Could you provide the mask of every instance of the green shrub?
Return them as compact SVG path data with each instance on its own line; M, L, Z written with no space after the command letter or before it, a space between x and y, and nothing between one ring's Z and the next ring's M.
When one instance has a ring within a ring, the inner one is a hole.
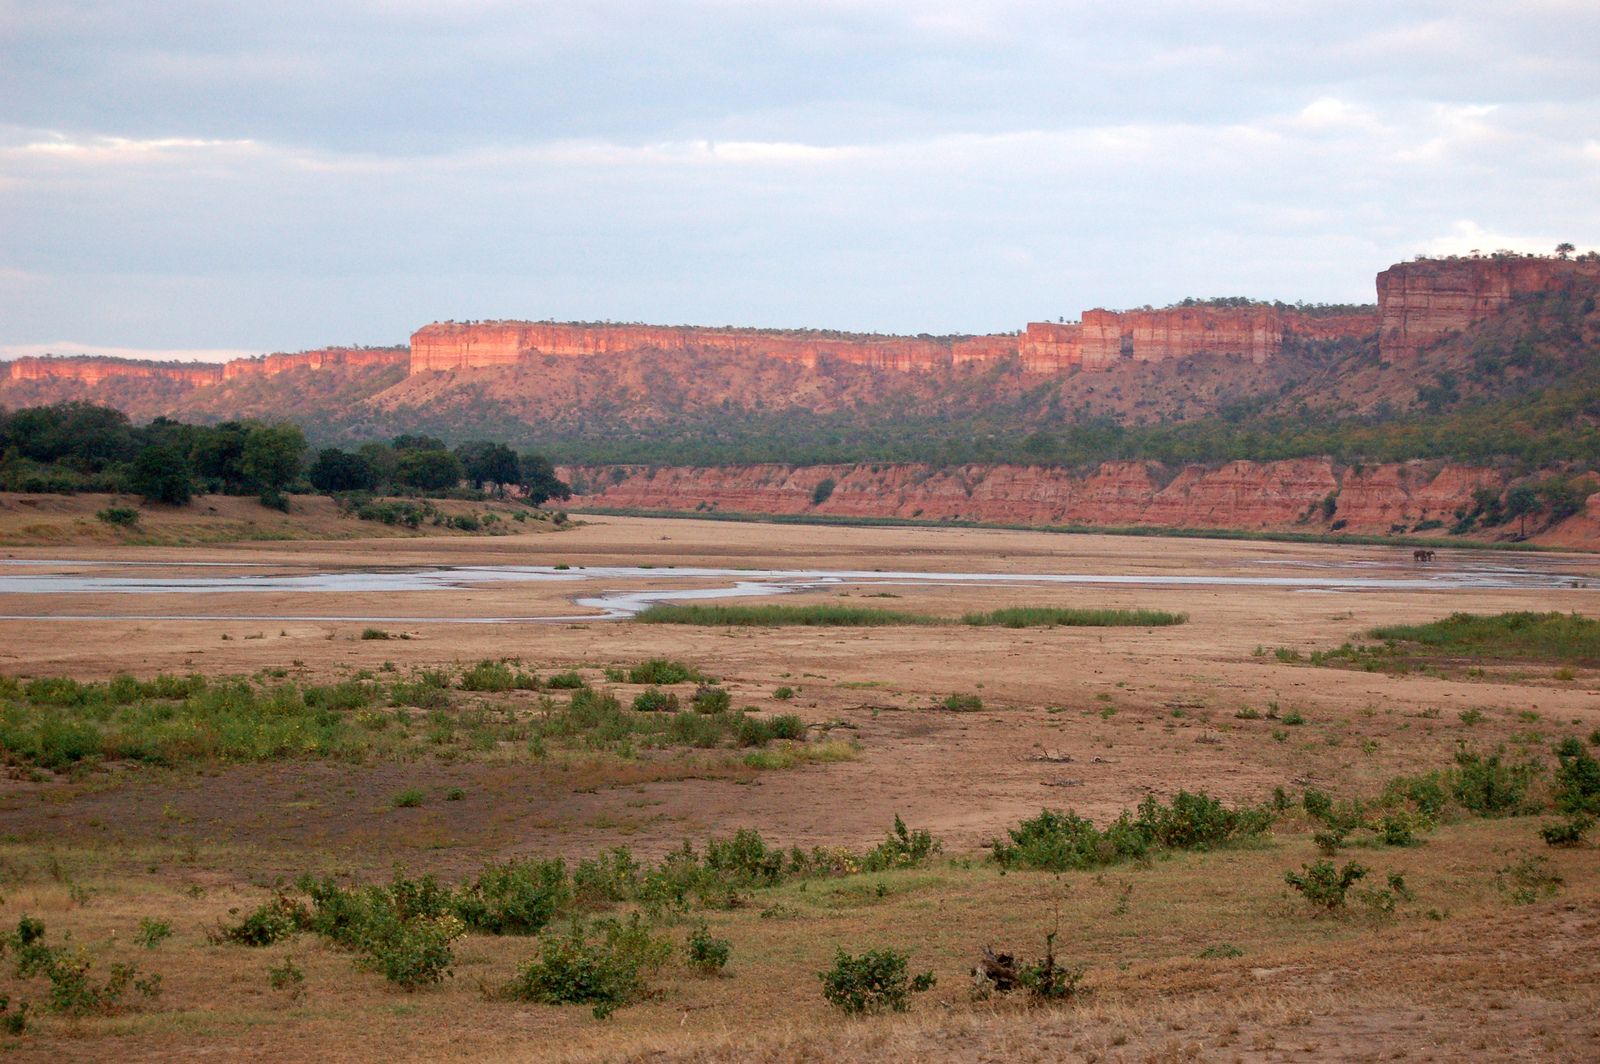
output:
M1541 897L1549 897L1558 894L1564 878L1550 869L1548 859L1541 856L1525 856L1498 870L1496 878L1498 887L1514 905L1532 904Z
M136 940L141 947L148 949L154 949L163 941L172 936L173 930L170 921L160 920L147 917L140 919Z
M1354 862L1347 863L1341 868L1336 868L1332 862L1325 860L1303 866L1300 874L1290 870L1284 874L1285 882L1315 906L1329 912L1345 907L1349 888L1368 874L1369 870L1363 866Z
M869 950L856 957L838 947L832 968L817 974L823 986L823 996L831 1004L850 1015L876 1014L885 1011L904 1012L909 1009L911 993L927 991L936 983L931 970L912 977L908 972L909 955L891 949Z
M596 908L625 901L635 896L638 892L642 868L626 847L618 847L591 858L580 861L574 870L572 878L572 890L575 903L582 908Z
M424 804L425 798L425 792L418 788L408 788L394 794L390 803L396 808L417 808Z
M27 1030L29 1002L19 1001L15 1010L11 1009L11 999L5 995L0 995L0 1032L15 1036L23 1034Z
M794 698L796 693L792 687L786 686L780 686L774 690L772 697L777 700L784 701L790 700Z
M686 943L686 958L690 967L699 974L708 976L720 973L728 962L731 952L731 943L726 939L714 937L710 934L706 924L702 920L692 931Z
M137 966L118 963L110 965L108 976L103 983L96 982L91 973L93 965L88 953L80 948L69 955L58 949L45 974L51 984L46 1003L51 1010L68 1016L111 1015L123 1010L123 1000L130 987L147 1000L160 996L161 976L153 974L141 976Z
M389 632L375 627L366 627L361 633L360 638L365 641L384 640L389 640L393 638Z
M545 686L554 690L577 690L587 686L582 676L573 669L553 675L545 682Z
M632 704L634 710L640 712L676 712L680 709L676 693L666 692L657 687L650 687L636 696Z
M974 712L983 710L983 703L980 696L976 694L953 693L945 697L940 703L943 708L953 712Z
M971 626L997 626L1016 629L1032 627L1066 626L1081 627L1151 627L1184 624L1189 619L1187 614L1156 610L1145 610L1038 607L1010 607L982 613L967 613L962 618L962 623Z
M1044 956L1034 963L1021 966L1018 972L1018 982L1033 998L1046 1002L1059 1002L1076 996L1083 991L1082 980L1087 967L1080 965L1069 968L1058 963L1053 947L1057 932L1053 931L1046 935L1046 951Z
M382 974L386 980L404 989L412 990L441 982L449 973L454 960L452 944L465 930L462 921L453 915L421 916L403 920L391 913L381 913L367 923L359 939L362 955L357 961L360 966Z
M702 685L696 691L693 701L693 707L695 711L704 714L713 714L727 712L731 707L731 693L722 687L707 685Z
M769 719L768 724L773 739L796 741L805 739L806 734L806 727L803 721L797 714L780 714Z
M909 830L901 817L897 813L890 833L882 842L862 858L861 866L863 871L874 872L897 868L917 867L923 864L942 849L941 844L926 830Z
M1532 761L1513 763L1504 761L1502 749L1491 754L1463 751L1456 753L1456 767L1449 774L1450 795L1459 805L1477 815L1487 817L1516 814L1525 808L1529 786L1540 771L1539 763Z
M268 986L275 991L287 992L292 999L299 1000L304 997L305 974L292 957L286 957L280 965L273 966L268 969Z
M454 904L454 912L473 930L494 935L530 935L538 933L572 905L573 897L563 860L520 859L486 865L472 883L462 888Z
M460 685L463 690L486 692L502 692L518 689L532 690L538 688L538 679L535 675L514 671L507 663L484 660L464 671L461 677Z
M603 919L588 927L575 918L566 935L546 934L539 938L539 957L521 967L515 979L505 989L506 996L519 1000L556 1004L589 1004L596 1018L608 1017L616 1008L636 1000L644 991L646 975L662 966L670 956L670 942L652 937L637 913L624 922Z
M1596 821L1595 817L1584 814L1576 814L1568 817L1563 821L1541 827L1541 836L1548 845L1560 847L1574 847L1582 844L1587 834L1593 827Z
M686 682L708 682L709 678L694 668L677 661L666 659L650 659L635 666L628 672L628 682L635 684L668 685Z
M736 742L742 747L757 747L766 746L774 737L774 729L770 721L741 713L735 716L733 729Z
M1584 815L1593 816L1600 815L1600 762L1586 750L1578 739L1569 737L1557 745L1556 752L1558 763L1554 788L1554 802L1558 811L1576 816Z
M310 919L303 905L280 892L233 925L222 925L211 934L212 940L253 947L265 947L289 937L306 926Z
M1125 812L1103 830L1073 812L1042 810L1040 815L1009 830L1009 840L993 843L993 858L1004 866L1060 871L1094 867L1145 856L1153 849L1209 849L1240 838L1261 834L1270 826L1271 814L1267 809L1245 808L1229 809L1203 792L1193 794L1180 790L1168 805L1149 795L1134 812Z
M141 516L137 508L116 506L103 509L96 513L96 517L99 521L114 527L129 528L137 527Z

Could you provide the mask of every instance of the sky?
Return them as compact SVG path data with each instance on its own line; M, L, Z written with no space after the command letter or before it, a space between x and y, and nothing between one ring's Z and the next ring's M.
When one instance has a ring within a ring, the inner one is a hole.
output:
M0 357L46 352L210 359L334 344L395 344L427 321L518 318L962 333L1017 330L1026 322L1202 295L1371 303L1376 271L1413 255L1600 246L1600 4L1592 0L1350 0L926 0L273 0L0 0Z

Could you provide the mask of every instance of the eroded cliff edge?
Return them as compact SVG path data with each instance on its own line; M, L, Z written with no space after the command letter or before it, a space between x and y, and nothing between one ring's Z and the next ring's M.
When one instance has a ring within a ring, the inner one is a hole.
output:
M927 465L874 463L806 466L680 467L610 466L570 467L560 471L575 489L572 508L948 521L1045 526L1148 527L1178 529L1439 536L1462 520L1482 488L1498 494L1520 480L1500 470L1435 461L1339 466L1327 458L1266 462L1236 461L1216 466L1169 467L1137 461L1106 462L1089 471L1018 465L969 465L943 469ZM1580 479L1574 487L1590 493L1579 511L1546 528L1536 519L1532 542L1593 547L1600 542L1600 494L1591 494L1597 485ZM1473 539L1509 539L1528 528L1513 521L1473 530Z

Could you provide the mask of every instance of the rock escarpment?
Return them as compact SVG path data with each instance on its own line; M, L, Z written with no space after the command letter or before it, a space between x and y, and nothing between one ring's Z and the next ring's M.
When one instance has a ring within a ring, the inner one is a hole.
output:
M1368 335L1376 328L1377 315L1361 313L1315 316L1270 305L1219 306L1201 305L1137 311L1086 310L1080 323L1030 323L1022 333L958 338L860 336L810 332L784 333L758 330L520 322L434 323L419 329L411 338L410 374L418 374L517 366L541 357L593 358L641 350L732 353L793 363L812 369L828 360L899 372L923 372L1017 358L1026 372L1056 376L1078 369L1103 370L1124 361L1163 361L1199 355L1242 355L1259 364L1279 354L1287 338L1297 335L1315 339Z
M1502 312L1517 298L1565 290L1592 290L1600 286L1600 258L1586 257L1574 260L1528 256L1506 256L1418 261L1394 265L1377 276L1380 354L1386 359L1405 359L1449 335Z
M1494 469L1424 461L1341 467L1324 457L1272 462L1240 461L1172 470L1146 462L1107 462L1087 473L1051 467L994 465L941 468L912 464L710 467L574 467L562 471L578 492L573 507L941 520L1030 525L1139 526L1190 529L1230 529L1326 532L1332 523L1350 533L1387 534L1452 524L1478 488L1503 489L1510 481Z
M360 369L405 364L409 359L408 350L401 348L326 348L294 353L278 353L217 363L165 362L95 356L59 357L23 357L4 364L4 380L24 382L55 381L74 382L91 388L112 380L127 379L175 384L187 388L201 388L229 381L270 378L291 370L345 367Z

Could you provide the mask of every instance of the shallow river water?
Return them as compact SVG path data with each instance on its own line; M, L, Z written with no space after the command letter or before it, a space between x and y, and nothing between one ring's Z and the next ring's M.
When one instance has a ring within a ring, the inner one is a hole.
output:
M1512 564L1498 557L1406 569L1393 563L1366 561L1270 560L1252 563L1269 571L1242 574L1204 573L1034 573L625 567L469 566L372 568L290 574L249 572L249 566L226 563L101 562L32 560L0 560L0 595L52 596L51 609L38 613L0 613L0 620L308 620L497 623L561 622L627 619L655 603L769 596L842 584L872 587L906 586L1049 587L1065 585L1187 587L1273 587L1305 592L1440 591L1456 589L1571 590L1598 586L1585 572L1565 571L1558 565ZM188 596L192 595L272 593L339 595L469 590L527 583L571 585L571 602L588 613L457 617L398 616L227 612L195 612L192 607L139 614L106 614L73 610L73 597L84 595ZM1293 566L1295 575L1278 575L1270 569ZM683 582L698 586L673 588L653 585ZM233 571L193 575L207 567Z

